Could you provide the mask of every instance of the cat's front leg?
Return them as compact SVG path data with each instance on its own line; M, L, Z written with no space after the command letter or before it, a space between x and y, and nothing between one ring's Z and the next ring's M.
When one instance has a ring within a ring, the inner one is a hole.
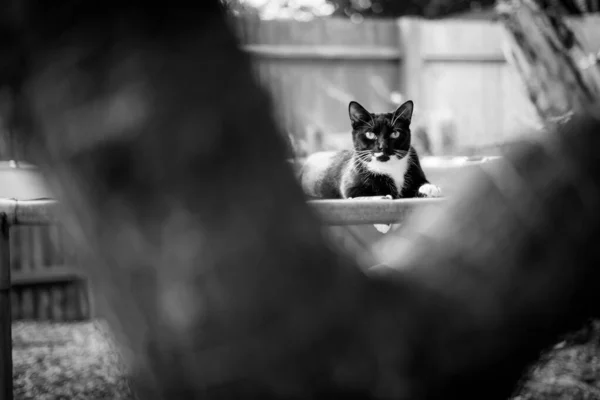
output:
M433 198L437 198L442 197L442 189L437 186L429 183L425 183L419 187L417 194L417 197Z

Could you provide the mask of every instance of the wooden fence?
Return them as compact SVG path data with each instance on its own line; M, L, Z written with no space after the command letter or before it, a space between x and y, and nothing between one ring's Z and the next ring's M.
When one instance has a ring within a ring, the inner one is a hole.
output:
M11 272L12 277L11 310L13 320L30 320L75 321L89 318L91 314L87 283L73 247L68 245L68 238L59 226L13 226L11 230L10 238Z
M10 234L10 258L12 281L11 300L11 311L14 320L26 319L68 321L87 319L91 314L87 283L77 256L68 236L57 224L52 226L12 226ZM28 163L20 162L17 169L14 164L0 161L0 199L35 199L52 197L39 170ZM0 204L3 204L11 200L0 200Z
M358 24L346 19L328 18L309 21L265 21L245 18L236 20L238 32L245 49L253 56L258 78L271 93L282 125L312 151L315 147L308 133L312 124L326 133L324 148L346 147L350 145L347 105L350 100L357 100L373 111L389 110L397 106L392 99L393 92L399 92L403 98L415 100L415 124L427 127L437 154L441 154L472 147L481 148L514 140L537 123L537 118L516 74L506 62L503 53L502 27L492 21L442 20L432 21L410 18L395 20L365 20ZM582 35L591 52L597 52L600 47L600 17L587 17L571 21L575 30ZM456 128L454 133L444 133L442 126L447 121Z

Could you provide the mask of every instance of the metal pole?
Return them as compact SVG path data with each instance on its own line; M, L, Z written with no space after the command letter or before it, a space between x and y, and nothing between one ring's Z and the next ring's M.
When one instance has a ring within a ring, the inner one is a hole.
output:
M0 213L0 400L13 400L13 374L12 351L12 328L11 307L10 300L11 290L9 232L9 223L6 213Z

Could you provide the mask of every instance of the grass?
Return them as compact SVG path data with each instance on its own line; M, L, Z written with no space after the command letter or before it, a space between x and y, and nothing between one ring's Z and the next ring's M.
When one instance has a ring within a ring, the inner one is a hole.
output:
M15 400L50 400L67 399L90 400L134 400L127 382L125 371L104 324L100 322L61 324L26 322L18 322L13 325ZM595 325L584 333L544 353L537 364L533 366L512 400L585 400L600 399L600 325Z

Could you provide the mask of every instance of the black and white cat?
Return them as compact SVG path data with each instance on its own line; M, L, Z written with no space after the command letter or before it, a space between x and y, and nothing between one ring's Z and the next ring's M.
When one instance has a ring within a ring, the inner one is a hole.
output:
M441 188L429 183L421 167L417 153L411 145L411 134L410 127L413 111L413 101L408 101L401 105L392 113L373 114L354 101L349 104L349 114L352 128L353 150L346 150L335 152L320 152L312 154L306 159L301 172L301 183L304 191L308 196L325 199L341 199L369 197L377 197L393 199L419 197L441 197Z

